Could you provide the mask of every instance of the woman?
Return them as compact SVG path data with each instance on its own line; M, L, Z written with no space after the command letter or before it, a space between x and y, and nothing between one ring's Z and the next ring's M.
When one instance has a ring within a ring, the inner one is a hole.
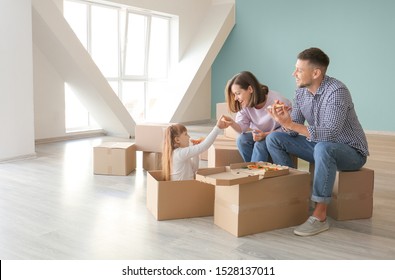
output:
M245 162L253 162L262 161L267 162L269 159L269 154L266 145L265 139L268 134L280 128L280 124L273 120L266 109L278 100L286 105L285 109L289 110L291 105L290 101L278 93L270 90L266 85L261 84L251 72L243 71L233 77L227 84L225 90L225 98L230 112L237 113L234 121L229 115L224 117L231 127L240 134L237 139L237 146L242 157Z

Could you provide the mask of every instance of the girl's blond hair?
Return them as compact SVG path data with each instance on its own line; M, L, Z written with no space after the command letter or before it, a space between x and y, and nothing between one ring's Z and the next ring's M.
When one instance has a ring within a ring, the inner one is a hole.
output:
M163 180L168 181L169 181L171 176L172 156L174 149L178 148L178 144L175 142L175 138L180 136L182 133L187 131L186 127L184 125L180 124L175 124L166 128L164 135L163 151L162 156L162 174Z

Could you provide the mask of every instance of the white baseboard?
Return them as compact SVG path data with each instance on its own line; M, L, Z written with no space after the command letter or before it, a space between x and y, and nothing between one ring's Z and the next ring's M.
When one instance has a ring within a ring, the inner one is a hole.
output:
M29 154L15 157L10 158L0 159L0 163L7 163L19 161L23 160L32 159L33 159L37 158L37 154L35 153L31 153L33 154Z
M67 135L58 137L49 138L41 139L37 139L35 140L35 144L41 144L57 142L71 140L87 138L104 136L107 134L102 130L96 130L92 131L88 131L76 132L68 133Z

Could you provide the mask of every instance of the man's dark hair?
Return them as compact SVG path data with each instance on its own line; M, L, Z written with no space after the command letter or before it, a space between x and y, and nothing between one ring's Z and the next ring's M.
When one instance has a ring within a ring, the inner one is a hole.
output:
M318 48L313 47L303 51L299 54L297 58L301 60L306 60L310 62L312 64L316 66L321 67L326 70L330 62L329 58L322 50Z

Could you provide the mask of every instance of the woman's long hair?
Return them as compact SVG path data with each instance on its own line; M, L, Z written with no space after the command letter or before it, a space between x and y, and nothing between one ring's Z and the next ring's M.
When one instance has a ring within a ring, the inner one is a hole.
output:
M175 142L175 138L178 137L187 130L185 126L181 124L174 124L166 128L164 135L163 151L162 156L162 174L163 180L168 181L171 179L172 156L174 149L178 148L178 144Z
M225 89L225 99L227 103L229 111L233 113L236 113L242 109L240 103L236 100L231 88L233 84L239 85L241 89L247 90L250 85L253 90L251 97L247 106L250 107L254 107L266 101L269 90L268 86L261 84L257 79L251 72L247 71L243 71L232 77L227 83Z

